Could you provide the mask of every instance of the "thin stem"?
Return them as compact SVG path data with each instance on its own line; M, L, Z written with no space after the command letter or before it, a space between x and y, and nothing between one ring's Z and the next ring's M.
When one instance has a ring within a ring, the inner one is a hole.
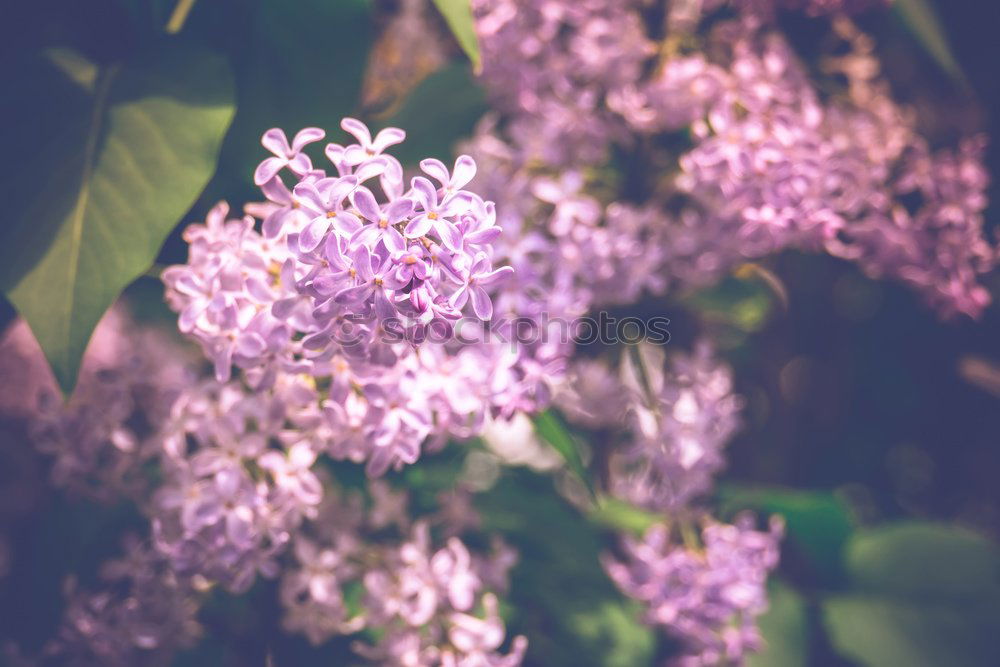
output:
M177 4L165 28L166 33L171 34L175 34L181 31L196 0L178 0Z

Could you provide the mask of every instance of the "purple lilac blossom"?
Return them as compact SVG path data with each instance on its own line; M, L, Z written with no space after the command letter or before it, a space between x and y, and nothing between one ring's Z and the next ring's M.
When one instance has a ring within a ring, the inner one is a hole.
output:
M503 115L482 125L469 150L479 159L497 161L505 176L480 183L479 188L498 202L507 229L521 229L514 236L553 235L548 251L563 263L582 260L589 285L600 285L610 274L609 292L635 298L630 283L660 291L667 285L700 287L714 282L741 262L792 247L854 259L867 274L905 281L944 316L980 314L989 299L978 279L998 263L997 248L984 238L983 210L988 179L982 163L982 138L967 138L957 151L930 152L912 111L893 101L873 53L872 40L855 29L845 16L886 2L734 2L737 18L714 21L699 33L704 18L718 16L723 2L671 3L666 19L667 34L657 42L660 25L647 25L637 3L618 3L611 12L601 3L554 0L531 4L515 0L481 0L474 3L478 34L486 60L481 80ZM833 16L834 33L848 45L848 55L822 59L824 75L841 75L848 81L845 91L822 95L769 17L779 8ZM631 175L628 200L617 201L606 162L610 147L636 155L644 164L639 187ZM933 160L948 172L948 187L920 188L907 173ZM658 149L653 136L675 136L686 131L694 145L688 149ZM911 212L904 203L911 192L920 192L926 204ZM565 293L569 279L562 276L558 288ZM626 262L608 264L617 255Z
M514 552L495 537L492 554L471 553L457 534L479 523L469 504L447 508L447 513L409 522L405 493L393 491L380 479L369 484L374 504L367 511L356 496L329 494L317 520L309 528L316 538L300 534L295 541L295 566L286 570L281 583L281 599L285 609L284 626L291 632L302 632L314 643L320 643L335 635L352 634L366 628L377 628L382 633L376 643L355 642L355 651L375 664L423 667L515 667L521 664L527 644L523 636L512 639L508 653L500 651L505 639L505 627L499 616L497 594L506 591L508 572L516 560ZM345 589L359 586L362 590L360 608L352 612L345 601ZM440 526L448 536L439 547L433 544L433 525ZM385 538L387 528L399 537L395 540ZM382 539L371 539L377 531Z
M239 593L248 589L259 573L269 577L278 574L277 559L303 520L315 515L324 490L311 468L328 432L311 381L301 376L281 376L269 390L249 393L237 383L220 384L210 380L190 389L174 404L169 422L164 431L162 463L164 481L153 498L153 539L158 550L169 558L176 571L187 576L200 575Z
M761 649L762 639L756 626L756 618L767 609L766 580L778 562L783 523L779 518L772 518L768 532L755 530L753 516L745 514L737 517L732 525L705 519L700 532L700 544L678 543L667 524L657 524L649 528L642 539L624 538L622 546L625 557L621 560L608 556L604 559L605 570L622 592L643 604L646 622L663 628L682 643L684 654L668 664L695 667L722 664L743 665L747 654Z
M43 647L44 664L96 664L118 667L141 664L148 665L168 664L171 656L178 650L193 645L201 636L201 628L196 617L200 595L190 579L177 574L169 562L154 550L134 538L126 542L126 552L122 557L108 561L102 566L101 577L104 587L94 591L74 590L70 592L59 634Z
M156 459L160 450L160 430L167 421L172 403L195 379L194 356L165 332L135 324L124 306L116 305L102 319L94 333L83 361L76 388L69 402L64 402L37 345L26 326L18 324L9 335L23 343L26 358L42 379L35 392L25 397L34 403L28 413L28 428L32 446L51 459L51 476L53 484L79 496L103 502L116 502L125 498L140 500L151 492L152 482L143 472L145 465Z
M168 301L180 314L180 330L198 341L215 365L217 381L228 382L234 365L252 390L265 391L300 374L321 389L313 392L314 408L325 425L317 432L321 449L335 458L366 462L372 476L416 461L424 447L438 447L449 437L474 436L487 414L519 408L524 375L502 345L454 339L457 322L484 328L493 315L495 295L512 273L493 247L501 233L493 204L464 188L477 172L476 162L463 154L451 168L433 158L420 162L422 174L405 183L401 163L384 151L406 138L402 130L387 127L372 137L367 127L350 117L341 124L359 143L326 145L325 152L333 167L331 175L307 162L300 147L323 136L319 130L303 130L287 149L278 130L268 131L263 144L279 156L268 159L261 188L268 202L247 207L262 220L259 233L253 216L228 220L226 204L215 206L204 225L193 225L184 233L191 246L188 263L164 271ZM297 182L286 186L285 166Z
M725 465L724 448L740 426L741 397L733 393L731 369L715 358L710 345L702 340L691 353L675 352L665 364L662 350L643 343L635 360L631 354L623 358L621 378L600 360L574 361L569 379L557 396L557 403L571 421L591 429L607 429L620 439L610 457L609 491L621 499L654 512L667 513L681 511L710 491L715 477Z

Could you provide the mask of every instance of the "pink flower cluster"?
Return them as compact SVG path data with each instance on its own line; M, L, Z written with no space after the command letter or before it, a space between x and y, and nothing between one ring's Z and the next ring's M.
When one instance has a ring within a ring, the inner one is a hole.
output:
M663 628L683 645L683 655L676 664L705 665L738 663L761 646L755 618L767 609L766 579L777 564L782 529L775 519L768 533L754 530L754 517L744 514L731 525L709 518L701 504L725 462L724 448L739 427L742 401L733 391L731 370L714 358L710 346L702 340L691 354L675 353L667 362L661 349L645 344L625 353L617 376L603 360L577 360L556 402L572 422L592 430L614 444L609 453L607 491L615 497L664 517L663 522L652 525L642 540L623 537L624 561L605 556L605 569L623 593L642 602L647 623Z
M149 494L152 482L144 473L144 467L159 457L161 429L168 420L170 405L196 378L194 355L165 332L135 325L125 307L118 305L101 319L84 359L77 386L69 403L65 404L43 355L24 321L13 324L5 339L26 366L10 370L11 387L19 388L19 396L3 397L1 408L6 412L14 408L13 402L24 403L22 407L29 419L29 435L33 446L51 460L51 477L54 485L67 490L76 496L113 504L125 498L138 501Z
M299 536L295 542L296 565L285 571L281 585L281 598L286 608L284 623L287 630L304 633L314 643L320 643L335 635L354 633L365 628L379 629L380 639L374 644L358 642L355 650L375 664L454 667L515 667L521 664L526 647L525 637L513 638L508 654L500 651L506 632L499 614L496 593L506 591L509 570L516 560L515 552L495 538L492 554L472 553L458 536L466 526L479 522L472 508L463 503L461 512L442 513L410 522L405 493L393 491L378 479L369 485L375 503L366 510L357 496L331 497L311 531L316 537ZM359 603L352 609L345 592L359 585L363 591ZM435 533L445 538L440 547L434 544Z
M715 20L722 2L670 3L662 23L648 22L640 3L617 3L610 12L603 2L476 0L477 31L486 56L482 82L505 116L484 125L469 151L484 161L498 159L506 177L496 190L488 180L481 187L508 216L519 216L534 230L555 206L561 254L571 253L574 236L583 265L599 266L606 255L621 256L616 284L700 286L714 282L738 263L790 247L828 253L856 261L865 272L911 284L942 315L979 315L989 298L977 280L997 264L997 248L984 238L983 213L988 176L982 164L982 138L969 138L955 151L930 152L913 113L892 99L868 39L844 15L879 3L809 2L734 2L737 18ZM832 95L821 94L783 36L767 20L778 6L834 16L833 26L848 54L823 58L824 77L840 76L848 82ZM947 173L943 187L920 186L917 174L939 169ZM598 233L616 241L614 250L589 240ZM920 193L918 208L911 210L912 193ZM622 166L621 183L611 176ZM627 261L638 253L645 261Z
M667 525L656 525L650 528L641 540L626 536L623 544L625 555L622 560L607 559L605 566L610 576L624 592L644 604L647 623L664 628L684 643L684 655L669 663L686 667L725 664L742 664L746 655L761 648L762 641L754 619L767 609L766 578L779 560L778 546L784 527L780 519L773 519L768 531L756 531L752 516L740 516L732 525L706 521L700 531L699 544L677 545Z
M121 557L106 562L101 569L102 588L96 591L71 589L59 634L43 648L44 664L97 664L115 666L142 664L164 664L176 650L193 645L201 634L201 627L197 620L200 596L189 578L178 575L163 556L137 540L131 538L126 545L126 553Z
M225 382L235 364L252 390L267 391L284 375L306 375L315 386L316 418L324 422L326 451L334 457L366 462L373 476L417 460L423 445L474 434L489 412L517 403L522 378L513 359L499 345L455 342L456 326L490 320L495 309L491 295L512 270L509 266L494 267L494 243L500 235L494 205L463 189L476 173L476 164L467 156L459 157L452 171L435 159L421 162L423 174L404 186L402 166L384 150L404 139L403 131L388 127L373 139L365 125L347 118L342 124L358 141L351 145L327 144L325 153L336 175L315 168L302 148L324 137L319 129L302 130L289 146L281 130L268 131L262 142L276 155L262 162L255 175L268 202L248 208L263 219L258 233L253 216L228 221L224 203L213 209L205 225L192 225L185 234L191 246L189 262L164 272L169 302L180 314L180 329L199 341L216 366L216 378ZM297 181L290 190L281 177L285 168Z

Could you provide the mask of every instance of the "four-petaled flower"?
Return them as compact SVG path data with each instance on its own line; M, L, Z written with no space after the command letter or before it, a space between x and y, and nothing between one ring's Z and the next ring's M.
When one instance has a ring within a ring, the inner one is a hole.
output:
M283 167L289 167L292 171L301 176L313 170L310 158L301 151L306 145L322 140L325 136L325 132L318 128L305 128L296 134L290 147L285 132L280 129L271 129L264 134L261 142L263 146L273 153L275 157L265 159L256 169L254 175L254 183L259 186L266 183L276 176Z
M472 306L476 316L483 320L491 320L493 309L491 298L485 288L494 285L513 273L513 268L506 266L493 270L488 256L484 253L480 253L476 257L466 276L464 284L452 296L450 300L451 305L457 309L462 309L471 296Z
M358 141L360 145L356 144L348 146L339 157L347 165L356 166L381 154L386 148L404 141L407 134L401 129L392 127L381 130L373 140L369 130L365 124L353 118L344 118L341 123L342 129L353 135Z

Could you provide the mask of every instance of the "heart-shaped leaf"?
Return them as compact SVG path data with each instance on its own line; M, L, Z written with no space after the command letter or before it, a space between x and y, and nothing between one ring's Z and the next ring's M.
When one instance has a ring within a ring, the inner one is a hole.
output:
M0 185L8 209L7 224L0 233L0 287L32 328L63 390L69 393L75 383L80 361L95 325L124 288L151 266L163 241L197 197L213 173L222 139L234 113L232 79L225 59L207 52L180 47L163 49L123 65L98 67L66 51L31 65L34 76L17 91L9 91L25 116L37 109L44 121L7 124L4 147L21 146L19 169Z
M851 586L848 593L829 596L822 602L823 620L833 646L844 655L864 665L875 667L903 665L914 667L946 665L958 667L1000 664L1000 646L995 639L1000 632L1000 549L987 539L960 528L928 523L908 522L856 534L847 545L845 565Z

